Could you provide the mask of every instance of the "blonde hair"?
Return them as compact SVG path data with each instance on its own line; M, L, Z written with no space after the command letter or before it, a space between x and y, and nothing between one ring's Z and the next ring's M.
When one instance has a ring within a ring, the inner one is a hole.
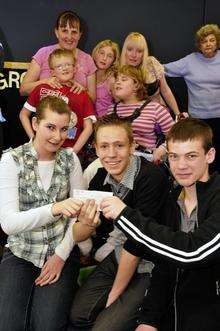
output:
M143 50L143 56L141 64L137 67L142 70L142 75L143 73L144 80L146 80L146 68L148 65L148 61L147 63L148 57L149 55L147 42L145 38L141 33L136 32L132 32L130 33L129 33L124 42L122 49L120 63L121 66L126 65L126 53L128 45L131 41L133 41L138 45L136 46L142 50Z
M109 46L112 50L114 54L114 60L112 64L107 70L106 72L107 76L113 73L115 73L119 66L120 52L119 45L111 40L109 39L105 39L107 40L100 41L94 48L92 52L92 56L93 60L95 60L95 56L98 51L102 48Z
M129 65L125 65L121 67L117 70L116 79L118 75L124 75L129 77L134 80L133 81L137 83L137 88L136 95L139 100L147 100L148 98L148 97L145 85L142 71L136 67Z
M73 64L74 66L76 61L75 56L75 50L71 50L63 49L57 48L59 49L56 49L50 54L48 58L48 62L50 69L53 69L53 63L52 65L53 59L63 57L71 57L73 60Z
M199 50L200 44L203 40L205 38L209 35L212 34L215 36L217 44L217 48L219 48L220 46L220 30L217 24L208 24L206 25L201 27L196 33L195 38L196 42L196 46Z

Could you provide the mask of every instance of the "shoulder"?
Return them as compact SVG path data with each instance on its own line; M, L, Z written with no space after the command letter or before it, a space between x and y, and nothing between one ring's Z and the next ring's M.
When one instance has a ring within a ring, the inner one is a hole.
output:
M77 51L77 57L81 59L92 59L91 55L85 52L78 48Z
M103 183L107 175L107 172L103 167L98 169L95 175L91 180L89 185L89 189L100 190L104 190L104 186Z
M153 183L158 184L168 183L167 182L167 180L164 174L160 168L152 163L152 162L147 161L145 158L141 157L141 165L140 170L137 177L136 178L135 182L142 185L149 185L149 184L153 185Z
M38 56L49 56L49 55L57 46L58 45L55 44L51 45L45 46L41 48L35 53L33 57Z

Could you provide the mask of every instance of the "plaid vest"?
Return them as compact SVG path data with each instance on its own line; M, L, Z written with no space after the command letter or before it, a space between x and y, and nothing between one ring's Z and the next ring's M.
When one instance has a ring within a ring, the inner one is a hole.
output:
M18 179L19 203L19 211L25 211L63 200L69 197L70 184L69 181L70 170L74 168L74 158L71 150L65 149L61 149L57 152L55 162L54 169L49 189L45 192L39 175L37 154L33 146L32 142L29 142L10 151L19 169ZM63 217L54 217L54 221L45 225L30 231L9 235L8 240L9 247L13 254L31 262L38 267L42 267L47 257L54 254L56 246L61 242L63 238L69 223L70 222Z

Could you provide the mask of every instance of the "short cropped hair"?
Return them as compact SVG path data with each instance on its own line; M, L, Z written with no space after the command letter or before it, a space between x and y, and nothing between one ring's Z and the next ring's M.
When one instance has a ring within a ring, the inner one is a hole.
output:
M76 61L75 56L75 50L59 49L60 48L56 49L51 53L50 54L48 58L48 62L50 69L53 69L53 60L56 58L64 57L68 57L72 59L73 60L73 64L74 66Z
M201 27L196 33L195 38L196 42L196 46L199 50L200 44L203 40L205 38L209 35L212 34L215 36L217 43L217 48L219 48L220 46L220 30L217 24L208 24L206 25Z
M117 72L116 75L116 79L119 74L127 76L131 78L138 84L138 88L136 94L138 99L140 100L144 100L148 99L148 97L145 84L144 82L144 78L141 70L133 66L129 65L125 65L121 67L120 67Z
M207 153L213 145L212 138L213 140L213 133L211 128L208 124L203 121L199 119L193 118L187 118L181 120L172 126L166 137L167 146L168 146L170 141L177 142L177 141L182 142L189 140L201 139L203 143L203 147L205 151L205 153Z
M82 22L81 18L75 12L71 11L65 11L60 13L56 21L56 25L55 26L57 30L60 27L66 27L68 23L72 28L75 24L78 24L80 32L82 32L83 29Z
M46 109L50 109L53 112L60 114L67 114L70 121L71 115L71 111L69 107L64 100L55 96L45 96L47 97L42 98L38 106L37 105L36 113L35 117L36 117L38 122L45 118L44 117Z
M130 144L131 144L134 142L132 126L130 122L123 119L124 118L119 118L116 114L112 113L110 114L109 114L99 118L98 119L94 126L94 142L97 143L97 134L100 128L112 126L124 128L127 134L128 139Z

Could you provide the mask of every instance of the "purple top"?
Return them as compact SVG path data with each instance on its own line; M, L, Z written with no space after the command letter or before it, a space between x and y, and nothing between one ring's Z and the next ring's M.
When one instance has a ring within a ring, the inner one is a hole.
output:
M109 90L108 81L109 80L105 80L105 81L99 84L97 84L96 93L96 104L95 102L96 113L98 117L101 117L107 114L108 107L112 105L113 101L113 98Z

